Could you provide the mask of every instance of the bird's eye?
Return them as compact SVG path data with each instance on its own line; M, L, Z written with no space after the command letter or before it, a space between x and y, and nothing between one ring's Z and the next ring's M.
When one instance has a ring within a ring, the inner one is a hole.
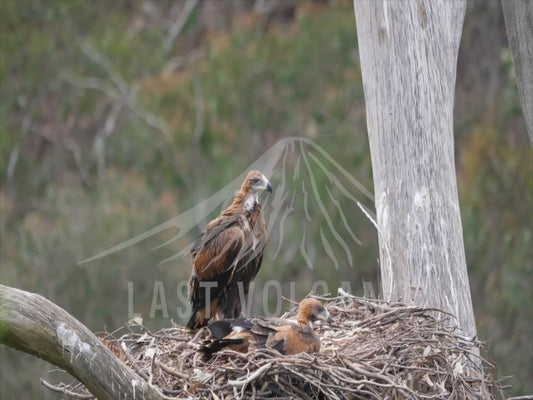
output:
M251 184L255 184L255 183L259 182L260 179L258 178L253 178L249 180L251 181L250 182Z
M324 312L325 311L323 307L322 306L318 306L320 307L317 307L317 312L320 313Z

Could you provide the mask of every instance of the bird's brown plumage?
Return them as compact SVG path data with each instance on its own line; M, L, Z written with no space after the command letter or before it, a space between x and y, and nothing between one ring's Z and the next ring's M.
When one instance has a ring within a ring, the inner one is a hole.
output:
M277 318L254 318L216 321L208 325L213 338L205 343L200 350L206 360L211 358L213 354L224 348L230 348L236 351L245 352L257 348L272 348L277 350L282 354L295 354L303 352L311 353L320 351L320 339L313 331L311 323L319 319L331 323L331 317L318 299L310 298L302 301L299 306L297 321Z
M267 237L266 226L259 200L260 193L265 190L272 192L272 186L260 171L251 171L236 194L233 202L220 216L209 223L193 249L193 269L189 283L189 295L192 306L192 315L186 327L194 329L204 326L211 317L219 318L238 318L241 312L241 297L247 298L250 283L257 273L261 265Z

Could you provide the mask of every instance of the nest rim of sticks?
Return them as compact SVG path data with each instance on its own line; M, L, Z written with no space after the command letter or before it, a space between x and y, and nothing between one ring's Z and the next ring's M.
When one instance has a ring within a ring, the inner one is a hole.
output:
M439 310L354 296L345 293L336 298L312 296L321 300L334 319L333 325L315 324L314 329L321 339L320 353L285 356L272 349L257 349L244 354L226 348L205 363L197 350L210 335L207 327L194 332L174 323L172 327L153 332L140 325L125 326L127 332L116 338L117 332L104 334L103 343L151 385L157 387L165 399L187 398L218 399L232 398L371 399L505 399L502 388L496 377L495 367L481 356L482 342L462 336L451 327L452 316ZM93 398L83 385L76 383L58 386L47 384L48 389L69 392L70 396L88 399ZM290 318L295 315L295 307L281 317Z

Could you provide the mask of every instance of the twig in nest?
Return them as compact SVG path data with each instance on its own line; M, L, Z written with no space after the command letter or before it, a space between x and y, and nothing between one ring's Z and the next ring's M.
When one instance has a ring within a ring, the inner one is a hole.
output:
M171 368L165 365L158 361L155 361L156 365L164 371L169 374L176 377L184 379L188 379L189 377L188 375L181 372L177 370Z
M41 378L40 383L47 388L55 392L61 393L67 396L76 398L81 399L95 399L95 398L92 394L78 393L70 390L65 387L61 386L57 386L52 384Z
M249 383L259 378L260 377L267 371L271 368L272 364L273 363L268 363L257 369L254 373L244 380L228 380L228 384L231 386L241 387L242 386L246 387Z

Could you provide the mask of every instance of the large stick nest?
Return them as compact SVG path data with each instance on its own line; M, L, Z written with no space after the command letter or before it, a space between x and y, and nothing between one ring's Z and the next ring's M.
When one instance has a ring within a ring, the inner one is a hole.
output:
M127 327L129 332L118 338L109 335L103 340L111 349L148 382L157 387L168 398L227 399L232 398L370 399L504 399L500 386L493 375L495 368L479 355L483 343L462 336L450 328L450 317L442 312L397 303L393 304L350 296L322 299L334 320L333 326L323 325L314 327L321 340L321 353L284 356L272 349L255 350L244 354L225 349L206 364L196 349L210 336L207 328L194 333L178 325L153 333L141 327ZM68 388L82 395L84 387L78 386ZM295 315L293 309L283 317Z

